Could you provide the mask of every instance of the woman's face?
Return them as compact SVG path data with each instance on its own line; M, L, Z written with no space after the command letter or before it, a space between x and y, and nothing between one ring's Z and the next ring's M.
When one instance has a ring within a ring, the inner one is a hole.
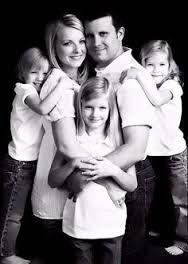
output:
M80 67L86 56L86 52L85 37L83 33L81 31L74 28L69 27L65 26L61 26L63 27L60 27L57 33L57 37L55 49L56 49L56 55L62 66L62 69L67 73L71 72L75 69L79 69L77 68Z

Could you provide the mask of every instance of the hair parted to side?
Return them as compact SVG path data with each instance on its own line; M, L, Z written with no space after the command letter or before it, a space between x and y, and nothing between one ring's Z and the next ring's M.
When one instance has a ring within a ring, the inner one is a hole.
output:
M169 73L167 79L172 79L177 81L181 83L180 72L179 68L175 61L174 60L172 50L170 46L167 41L163 40L151 40L143 45L141 49L140 54L141 64L145 67L147 59L155 52L163 52L167 54L167 56L169 64Z
M84 29L83 25L81 21L76 15L66 13L62 15L59 18L52 21L46 26L45 36L45 40L46 48L50 63L51 63L52 67L58 68L63 70L61 65L56 54L56 41L58 30L65 26L68 27L73 28L80 31L84 34ZM87 79L88 73L88 68L86 62L84 61L79 70L79 74L78 79L79 77L79 83L81 83Z
M115 92L111 84L107 78L103 77L93 77L85 81L81 87L77 95L76 100L77 125L77 132L79 136L85 132L85 126L84 121L82 117L82 102L84 101L88 101L94 99L101 98L101 96L106 95L109 105L109 117L108 117L105 129L105 134L112 137L116 145L117 146L118 146L122 143L122 139L119 133L117 132L119 128L119 119L116 102L115 93Z
M32 47L34 48L30 48L24 51L22 55L20 57L17 64L16 69L16 74L19 81L24 83L25 81L25 77L32 68L39 68L43 65L44 61L48 61L47 57L46 56L42 50L37 47Z

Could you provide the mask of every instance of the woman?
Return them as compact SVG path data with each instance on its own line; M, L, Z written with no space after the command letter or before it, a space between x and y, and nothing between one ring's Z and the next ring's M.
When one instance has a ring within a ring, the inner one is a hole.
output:
M62 252L62 242L58 243L60 238L62 223L63 201L65 200L64 193L57 189L52 189L48 184L48 175L56 150L51 127L51 122L57 123L60 118L66 127L70 125L65 123L69 121L74 129L74 94L79 88L79 83L82 83L87 77L87 68L84 62L86 54L84 31L81 21L73 14L66 14L59 19L51 22L47 26L45 35L46 47L49 60L53 69L41 92L41 98L45 98L50 91L60 84L62 87L62 96L55 107L43 122L45 133L42 140L34 183L31 200L34 217L35 231L37 235L37 239L42 238L39 242L39 254L45 256L53 264L55 256L59 258L54 252ZM64 82L66 82L66 88L68 80L70 83L70 89L65 88ZM57 146L61 149L60 142L56 141ZM61 247L60 251L55 248L59 245ZM69 132L69 139L71 136Z

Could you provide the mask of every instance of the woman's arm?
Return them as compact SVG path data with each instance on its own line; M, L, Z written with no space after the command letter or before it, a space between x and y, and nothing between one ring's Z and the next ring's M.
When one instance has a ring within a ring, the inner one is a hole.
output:
M88 152L82 148L78 141L77 142L76 134L75 119L71 117L64 117L57 121L53 122L52 121L52 126L54 138L57 147L60 152L62 152L66 159L72 159L76 157L83 157L90 156Z
M87 181L92 181L100 179L107 177L112 177L117 184L123 189L126 191L130 192L134 191L137 186L137 182L135 168L134 166L130 167L126 172L111 162L107 159L103 157L99 157L101 158L95 158L97 159L92 161L90 160L86 160L86 164L84 164L84 157L81 165L81 169L84 171L82 173L85 177L86 175L88 176ZM91 165L89 171L88 168L88 163Z

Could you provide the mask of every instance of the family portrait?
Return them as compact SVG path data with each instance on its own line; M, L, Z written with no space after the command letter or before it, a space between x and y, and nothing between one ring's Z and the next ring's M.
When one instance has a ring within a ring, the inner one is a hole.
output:
M114 4L80 3L65 3L42 6L31 5L27 7L20 4L8 11L10 15L9 23L5 27L4 45L2 57L3 72L2 77L2 92L0 142L0 264L151 264L180 264L188 263L188 183L186 111L187 105L185 52L184 45L185 39L184 16L177 20L176 13L182 11L174 6L163 10L163 6L147 8L143 5L115 3Z

